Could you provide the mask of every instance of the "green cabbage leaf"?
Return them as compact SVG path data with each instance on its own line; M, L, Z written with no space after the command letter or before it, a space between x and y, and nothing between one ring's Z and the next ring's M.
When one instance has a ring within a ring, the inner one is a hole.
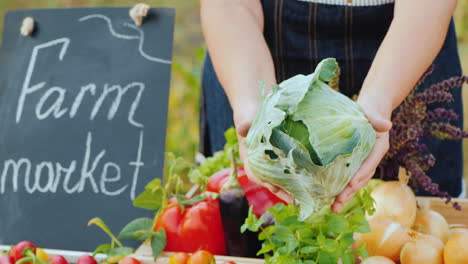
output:
M326 83L335 77L336 59L329 58L322 61L317 67L314 73L307 75L297 75L274 86L271 92L265 96L262 86L262 100L260 108L245 140L248 151L248 163L251 170L260 180L268 182L281 188L293 196L300 209L300 219L304 220L313 213L331 205L336 197L344 188L369 154L375 144L376 134L359 105L344 95L330 88Z

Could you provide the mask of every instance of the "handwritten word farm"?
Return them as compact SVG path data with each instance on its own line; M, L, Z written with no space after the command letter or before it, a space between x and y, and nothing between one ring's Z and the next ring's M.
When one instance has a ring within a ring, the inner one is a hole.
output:
M118 164L105 158L109 150L92 146L96 140L92 130L86 132L86 140L82 143L83 149L75 150L78 158L67 162L60 162L49 160L34 162L25 157L4 160L0 165L0 196L8 192L45 193L53 193L62 192L68 194L80 193L86 191L107 196L127 195L130 199L134 200L138 181L140 169L144 164L142 160L142 152L144 137L144 126L135 116L145 89L145 83L135 81L124 84L112 83L106 83L99 85L92 83L85 83L79 87L73 87L75 92L70 92L70 87L66 88L40 81L40 77L34 75L39 54L46 53L58 53L57 60L62 61L66 56L71 40L67 38L61 38L38 45L33 48L19 95L15 111L15 122L17 126L25 121L25 114L33 115L36 120L63 119L73 119L79 116L86 116L90 122L94 120L99 116L104 116L108 121L113 121L117 112L125 112L128 125L139 131L138 137L134 139L135 150L131 152L136 154L134 159L125 164ZM122 172L122 166L126 166L126 171L132 170L131 181L127 180L131 175L125 175L126 181ZM82 105L84 100L93 102L90 109ZM33 110L26 113L24 109L26 105L34 105ZM124 99L131 104L127 107L122 107L121 103ZM105 106L104 102L112 102Z

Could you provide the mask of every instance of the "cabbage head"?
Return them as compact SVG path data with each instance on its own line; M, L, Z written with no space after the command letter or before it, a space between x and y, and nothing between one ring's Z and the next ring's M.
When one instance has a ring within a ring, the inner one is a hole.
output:
M248 164L252 171L260 180L268 182L283 189L292 195L300 209L300 219L304 220L313 213L330 207L336 197L345 187L373 148L376 137L376 133L357 104L349 98L330 88L326 83L335 77L335 71L337 67L336 60L331 58L321 61L314 73L306 76L302 75L297 75L273 87L272 91L265 96L262 88L262 100L260 109L245 141L248 151Z

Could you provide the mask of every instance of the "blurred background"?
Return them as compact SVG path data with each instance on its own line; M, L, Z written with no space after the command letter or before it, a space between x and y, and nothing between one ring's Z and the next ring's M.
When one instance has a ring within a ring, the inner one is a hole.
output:
M172 75L169 109L166 150L192 161L198 148L198 124L200 81L200 74L204 53L204 46L199 17L199 0L149 0L144 2L153 6L168 6L176 8L176 22L174 48L174 60ZM87 7L106 6L131 6L142 1L120 0L0 0L0 32L3 32L3 19L6 9L40 8ZM465 75L468 73L468 1L459 1L455 16L460 54ZM465 112L465 131L468 127L468 92L465 86L464 92ZM468 142L464 142L465 146L465 175L468 175Z

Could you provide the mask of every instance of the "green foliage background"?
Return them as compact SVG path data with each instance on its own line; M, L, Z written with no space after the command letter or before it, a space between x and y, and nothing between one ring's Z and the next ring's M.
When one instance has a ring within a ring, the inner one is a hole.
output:
M169 6L177 8L174 50L174 59L169 107L169 121L167 129L167 151L173 152L177 155L192 160L198 148L198 124L200 81L200 73L204 53L203 38L201 31L199 13L199 0L150 0L144 1L152 6ZM97 6L132 6L141 1L125 0L0 0L0 31L3 31L3 17L6 10L12 9L35 8L47 8ZM465 72L468 70L468 1L459 1L455 17L460 53ZM468 113L465 117L465 124L468 124ZM465 88L465 98L468 98L468 93Z

